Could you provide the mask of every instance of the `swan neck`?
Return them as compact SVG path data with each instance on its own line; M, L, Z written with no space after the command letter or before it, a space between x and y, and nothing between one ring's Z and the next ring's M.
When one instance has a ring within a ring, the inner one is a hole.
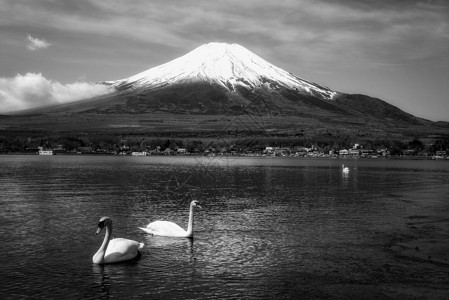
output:
M190 237L191 236L193 232L193 227L194 219L193 214L194 208L192 204L190 207L189 220L188 224L187 233Z
M111 223L107 223L106 226L106 231L104 239L102 244L97 252L95 256L100 255L100 262L98 263L104 263L104 259L105 255L112 233L112 225Z

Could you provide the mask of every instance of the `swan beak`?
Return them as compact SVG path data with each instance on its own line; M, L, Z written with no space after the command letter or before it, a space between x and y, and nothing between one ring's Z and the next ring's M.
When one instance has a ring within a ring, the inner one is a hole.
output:
M195 206L199 208L202 209L202 206L198 204Z
M101 232L102 228L100 227L98 227L96 231L96 235L97 235Z

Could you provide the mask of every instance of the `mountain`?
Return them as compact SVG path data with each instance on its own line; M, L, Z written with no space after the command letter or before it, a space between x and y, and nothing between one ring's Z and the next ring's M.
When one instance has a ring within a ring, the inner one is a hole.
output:
M120 106L97 108L102 112L135 112L144 113L161 111L175 113L212 114L231 114L247 113L258 114L287 113L291 114L302 113L317 108L326 108L330 110L341 110L337 107L326 103L340 94L330 89L308 81L273 65L240 45L220 43L210 43L201 46L183 56L162 65L150 69L125 79L101 82L114 87L125 102Z
M108 95L68 104L32 110L33 113L45 113L63 111L67 112L112 114L117 113L154 113L161 112L178 114L235 115L243 114L264 115L297 115L314 117L327 116L331 117L346 116L384 117L387 115L404 122L418 123L422 121L381 100L361 95L351 95L338 92L306 80L273 65L240 45L221 43L210 43L201 46L183 56L130 77L114 81L104 81L100 83L113 87L115 91Z
M306 80L275 66L238 44L210 43L201 46L183 56L130 77L114 81L104 81L100 83L115 87L115 92L108 95L69 104L33 110L33 113L69 112L84 113L115 114L129 113L133 114L158 113L216 115L285 115L332 119L347 118L384 118L388 116L391 120L409 124L420 124L425 121L408 114L381 100L366 96L345 94Z
M300 132L348 132L352 134L378 137L409 136L448 127L413 116L382 100L364 95L353 95L339 92L306 80L275 66L238 44L210 43L201 46L183 56L130 77L113 81L104 81L100 83L113 87L111 94L66 104L34 109L17 114L21 124L43 130L61 130L72 131L81 130L103 132L116 132L126 130L145 132L186 132L233 130L239 128L268 132L281 132L294 135ZM14 128L14 117L2 119L9 124L0 124L4 128ZM240 124L229 124L231 117L240 119Z
M269 89L280 88L294 89L303 94L323 99L332 99L337 93L329 89L307 81L283 70L271 64L245 48L237 44L210 43L201 46L181 57L128 78L104 83L113 85L120 90L153 89L173 85L206 82L212 85L217 84L229 92L234 92L240 87L251 90L264 87Z

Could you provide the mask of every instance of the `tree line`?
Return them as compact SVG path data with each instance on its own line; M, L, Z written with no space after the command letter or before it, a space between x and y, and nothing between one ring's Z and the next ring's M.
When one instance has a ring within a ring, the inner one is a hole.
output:
M93 152L100 152L115 153L125 149L129 151L146 151L156 149L163 151L169 147L172 151L183 147L188 152L203 152L207 150L219 151L257 152L269 147L293 148L302 147L313 148L325 154L332 150L348 149L357 143L364 149L387 149L391 155L401 155L405 152L418 155L424 153L433 154L437 151L446 151L449 147L449 138L436 139L431 142L418 139L407 140L387 139L368 139L362 140L349 137L340 138L325 136L311 137L282 135L272 136L210 136L206 135L181 137L172 136L167 137L138 134L99 134L49 135L36 136L30 135L0 135L0 152L34 152L38 147L55 150L70 152L82 149L89 149Z

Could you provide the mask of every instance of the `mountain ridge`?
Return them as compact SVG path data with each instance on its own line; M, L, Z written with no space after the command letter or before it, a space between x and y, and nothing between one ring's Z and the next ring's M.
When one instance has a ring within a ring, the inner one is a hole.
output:
M70 103L37 108L17 113L16 124L13 117L0 119L0 126L6 129L26 131L36 127L40 130L72 132L80 130L99 134L103 132L139 132L149 134L160 134L172 132L214 132L219 135L222 130L246 130L249 134L266 130L271 134L295 135L301 130L320 135L324 132L337 137L343 132L358 136L383 138L420 136L430 132L447 132L445 123L437 123L414 116L380 99L360 94L351 95L319 85L276 67L243 47L235 44L209 43L195 49L185 55L161 65L122 79L102 82L116 89L109 94ZM232 118L240 121L229 124Z
M120 89L152 89L166 86L172 84L202 81L221 85L230 92L235 91L237 85L252 89L264 86L268 87L273 84L298 90L303 93L326 99L331 99L338 93L327 88L303 79L275 66L238 44L210 43L201 46L180 57L161 65L149 69L127 78L114 81L102 82Z
M175 113L213 114L222 113L242 113L243 109L247 113L259 114L263 113L302 114L314 111L319 114L328 113L337 117L339 113L345 116L358 115L375 116L379 118L388 116L405 123L418 124L427 120L417 118L382 100L364 95L353 95L339 92L302 78L275 66L238 44L209 43L201 46L180 57L127 78L103 83L115 87L127 100L127 108L135 106L137 111L144 112L167 111Z

